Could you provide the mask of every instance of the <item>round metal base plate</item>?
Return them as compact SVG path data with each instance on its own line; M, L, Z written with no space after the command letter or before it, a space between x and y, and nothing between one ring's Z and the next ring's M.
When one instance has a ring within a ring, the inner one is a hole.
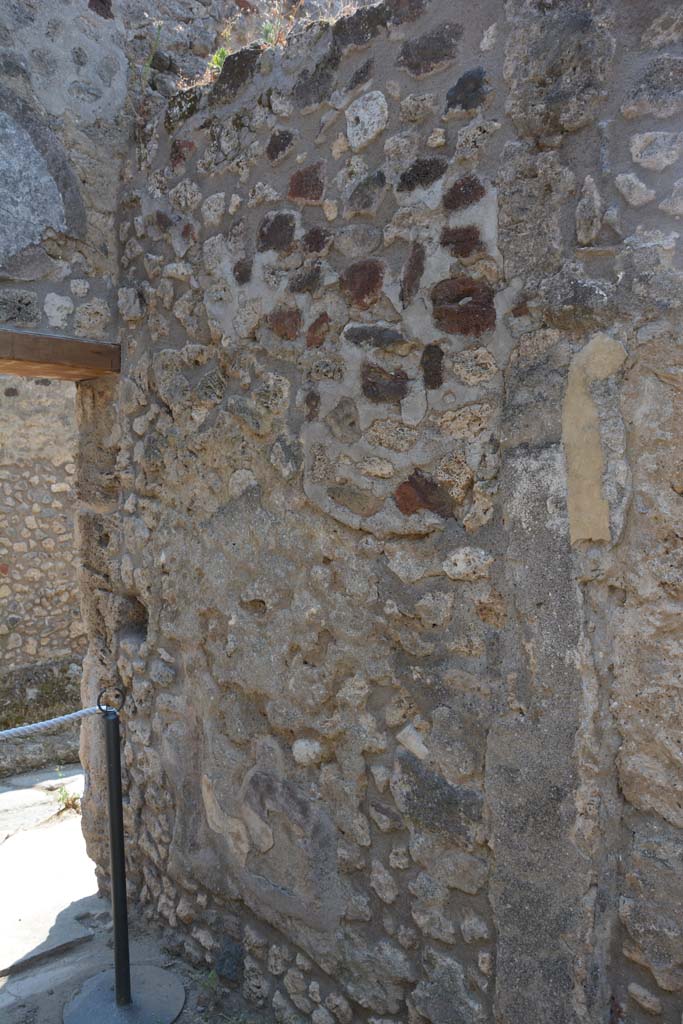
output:
M185 1002L185 993L183 985L175 975L155 966L131 966L131 988L133 1000L129 1006L116 1006L113 970L103 972L87 980L80 991L64 1010L63 1024L172 1024L180 1014Z

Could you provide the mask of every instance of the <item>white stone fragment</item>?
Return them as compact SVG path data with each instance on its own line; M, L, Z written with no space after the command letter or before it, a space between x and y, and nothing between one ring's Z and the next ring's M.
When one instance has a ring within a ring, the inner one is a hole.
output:
M389 461L379 457L368 457L359 464L359 470L363 475L381 479L390 479L394 474L394 465Z
M637 983L631 983L628 987L628 993L631 999L644 1010L648 1013L654 1015L660 1015L663 1011L662 1003L659 997Z
M422 736L412 723L408 723L396 736L397 741L406 749L410 751L417 759L423 760L428 756L429 751L423 740Z
M350 105L345 112L347 124L347 137L352 150L358 151L364 148L383 131L387 124L389 115L387 102L382 92L373 91L361 96Z
M141 319L143 315L143 308L139 293L136 288L122 288L118 290L118 310L121 317L125 322L135 322Z
M338 215L338 202L330 200L325 200L323 203L323 212L328 222L334 221Z
M489 929L486 921L477 915L471 912L467 912L464 917L461 923L461 932L466 943L470 944L480 941L485 941L489 936Z
M69 297L53 293L49 293L45 296L44 305L44 311L49 323L51 327L60 328L66 327L68 317L73 313L74 307L74 303Z
M497 38L497 23L493 23L484 31L480 45L480 50L483 52L487 52L494 48Z
M321 761L323 754L322 746L319 741L312 739L297 739L292 746L292 753L294 758L297 763L303 766L309 766L317 764Z
M88 294L90 287L90 283L85 279L73 279L70 283L71 292L75 297L82 298Z
M371 869L370 884L378 896L384 903L389 904L393 903L397 897L399 892L398 887L393 877L390 873L379 860L373 858Z
M231 498L238 498L249 489L258 485L256 478L250 470L243 469L239 469L232 474L228 486L228 493Z
M487 578L494 558L481 549L473 547L462 547L450 553L442 564L443 571L451 580L466 581L472 581Z
M401 401L401 416L402 422L408 426L416 426L421 423L425 416L427 411L427 400L424 386L420 380L416 380L412 384L408 393L405 398Z
M318 1006L313 1012L311 1018L313 1024L335 1024L333 1016L323 1006Z
M640 207L652 201L655 197L656 193L651 189L634 174L630 173L617 175L615 181L616 186L628 204L633 207Z
M340 133L332 143L331 151L334 159L337 160L349 149L349 144L346 136Z
M659 204L659 209L674 216L683 216L683 177L675 182L673 188L671 196Z
M229 215L234 215L241 205L242 201L241 197L237 194L233 194L231 197L228 209Z
M447 141L445 128L435 128L430 134L427 139L427 146L433 149L442 148L446 146Z
M633 135L630 141L630 150L633 161L648 170L661 171L674 163L679 159L683 146L683 135L669 132L645 132Z
M263 182L257 182L250 191L248 203L247 204L249 208L253 208L265 203L276 201L279 197L278 192L267 183Z
M203 203L201 207L201 212L202 218L205 224L212 227L218 226L225 212L226 200L225 192L218 192L208 197Z

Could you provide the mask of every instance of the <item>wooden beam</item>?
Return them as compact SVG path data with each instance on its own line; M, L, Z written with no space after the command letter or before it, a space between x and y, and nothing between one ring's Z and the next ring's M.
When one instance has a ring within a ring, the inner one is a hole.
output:
M17 331L0 328L0 373L23 377L32 377L79 381L120 372L120 345L38 333Z

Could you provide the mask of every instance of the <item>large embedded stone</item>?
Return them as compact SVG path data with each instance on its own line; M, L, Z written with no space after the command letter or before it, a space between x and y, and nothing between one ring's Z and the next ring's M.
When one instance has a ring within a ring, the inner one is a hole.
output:
M369 490L362 489L352 484L341 484L328 487L327 494L335 503L340 505L354 514L364 518L374 515L381 507L383 503L383 498L379 497Z
M474 225L459 227L444 227L440 237L440 244L447 249L454 257L468 257L474 253L482 251L483 245L478 227Z
M267 323L270 328L276 335L284 340L295 340L298 336L301 330L302 324L302 319L300 311L295 307L278 306L269 315L267 319Z
M425 387L429 390L435 390L441 387L443 383L443 360L444 356L442 348L438 345L434 343L425 347L421 356L420 365L422 370Z
M388 122L388 106L383 93L375 90L363 95L349 105L345 112L349 145L354 152L361 150L382 133Z
M242 89L254 76L257 71L262 51L262 45L254 44L228 55L225 59L219 76L213 85L209 101L211 105L232 101Z
M295 137L293 132L287 129L276 129L271 135L266 150L266 155L271 162L275 163L283 157L289 150L292 147Z
M384 263L374 259L360 261L349 266L341 275L339 281L342 292L352 304L362 309L366 309L377 301L382 291L384 276Z
M325 421L334 437L341 442L347 444L352 443L360 439L362 433L360 428L358 412L355 402L349 397L343 397L327 415Z
M298 106L303 109L313 107L329 99L334 90L336 82L336 75L341 59L341 48L333 41L327 52L312 69L304 69L299 76L295 84L292 95Z
M418 188L428 188L442 177L448 168L448 160L438 157L425 157L417 160L401 174L397 187L397 192L411 192Z
M360 347L373 348L388 348L403 341L403 337L400 331L389 325L376 323L378 324L350 324L345 328L343 336L349 342Z
M12 288L0 289L0 322L20 326L27 326L37 323L41 317L41 312L37 297L34 292Z
M402 47L397 61L397 65L404 68L415 77L422 77L445 67L454 61L457 55L457 47L463 33L461 25L446 22L418 38L406 41Z
M453 516L453 500L448 491L440 484L417 468L405 482L400 485L395 492L394 496L397 506L404 515L413 515L423 508L436 513L443 518L449 518Z
M317 261L306 265L291 276L289 284L289 291L296 294L313 294L319 289L322 279L322 271L321 264Z
M200 87L194 86L177 92L168 102L164 119L164 125L168 133L172 134L182 123L193 115L199 108L202 92Z
M683 58L668 55L658 57L649 63L630 95L622 107L622 113L630 119L650 114L657 118L667 118L683 112Z
M279 253L284 253L293 245L296 222L293 214L280 212L269 212L263 220L259 228L257 246L260 252L273 250Z
M302 239L302 245L306 252L320 254L326 251L329 247L332 241L332 235L330 231L321 226L314 226L307 231Z
M399 810L414 824L438 835L457 837L465 839L471 836L473 828L481 821L483 810L483 799L481 793L463 786L452 786L440 775L433 771L407 750L398 750L391 781L391 790Z
M289 185L288 198L309 205L321 204L325 190L325 161L319 161L297 171L291 176Z
M668 132L644 132L633 135L630 141L630 150L632 159L638 164L648 170L661 171L678 160L683 150L683 134Z
M467 175L454 183L443 196L443 204L446 210L453 211L463 209L477 202L485 196L485 188L475 175Z
M363 395L370 401L376 403L384 403L399 404L406 396L408 392L408 378L406 373L401 370L390 372L377 365L365 363L361 371L361 384Z
M444 280L435 285L431 293L434 320L437 325L449 333L478 337L495 327L496 313L493 301L494 293L490 285L469 277L462 276Z
M478 67L463 74L448 92L446 99L446 112L457 111L469 112L475 110L483 104L490 92L484 68Z
M433 1024L483 1024L487 1019L487 1014L481 1002L473 993L468 983L463 965L452 957L435 950L428 950L425 955L425 965L428 979L420 982L413 993L413 999L416 1009Z
M347 209L350 213L365 214L375 213L379 207L385 190L386 182L386 175L381 168L364 177L354 188L347 201Z
M508 88L507 109L520 133L536 138L550 136L566 131L575 131L593 122L612 63L615 47L615 39L601 20L586 9L567 9L567 5L559 5L556 11L544 13L540 18L536 12L521 19L507 41L505 71Z

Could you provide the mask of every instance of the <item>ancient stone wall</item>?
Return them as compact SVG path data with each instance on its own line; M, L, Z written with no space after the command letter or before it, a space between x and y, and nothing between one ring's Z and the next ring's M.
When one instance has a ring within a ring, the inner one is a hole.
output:
M135 140L144 116L151 116L181 79L201 74L223 28L230 2L199 4L155 3L150 16L148 3L77 0L56 5L44 0L7 0L0 13L0 328L40 330L51 334L115 340L120 257L116 218L121 171L126 160L135 161ZM73 488L76 438L75 385L46 380L32 381L0 376L0 728L73 710L80 703L75 679L84 648L74 531L76 504ZM0 772L77 757L78 726L1 746Z
M683 294L676 218L682 214L683 20L667 3L389 1L335 23L295 34L283 51L246 49L229 57L215 85L181 92L142 136L142 172L127 179L120 209L124 250L120 285L126 344L118 411L106 383L79 387L81 528L89 646L83 698L113 679L126 686L125 753L131 887L138 902L184 937L184 950L281 1022L548 1023L679 1021L683 1005L680 704L680 310ZM86 831L93 856L106 866L103 812L94 792L85 799ZM89 726L84 751L93 779L101 772L101 751Z

